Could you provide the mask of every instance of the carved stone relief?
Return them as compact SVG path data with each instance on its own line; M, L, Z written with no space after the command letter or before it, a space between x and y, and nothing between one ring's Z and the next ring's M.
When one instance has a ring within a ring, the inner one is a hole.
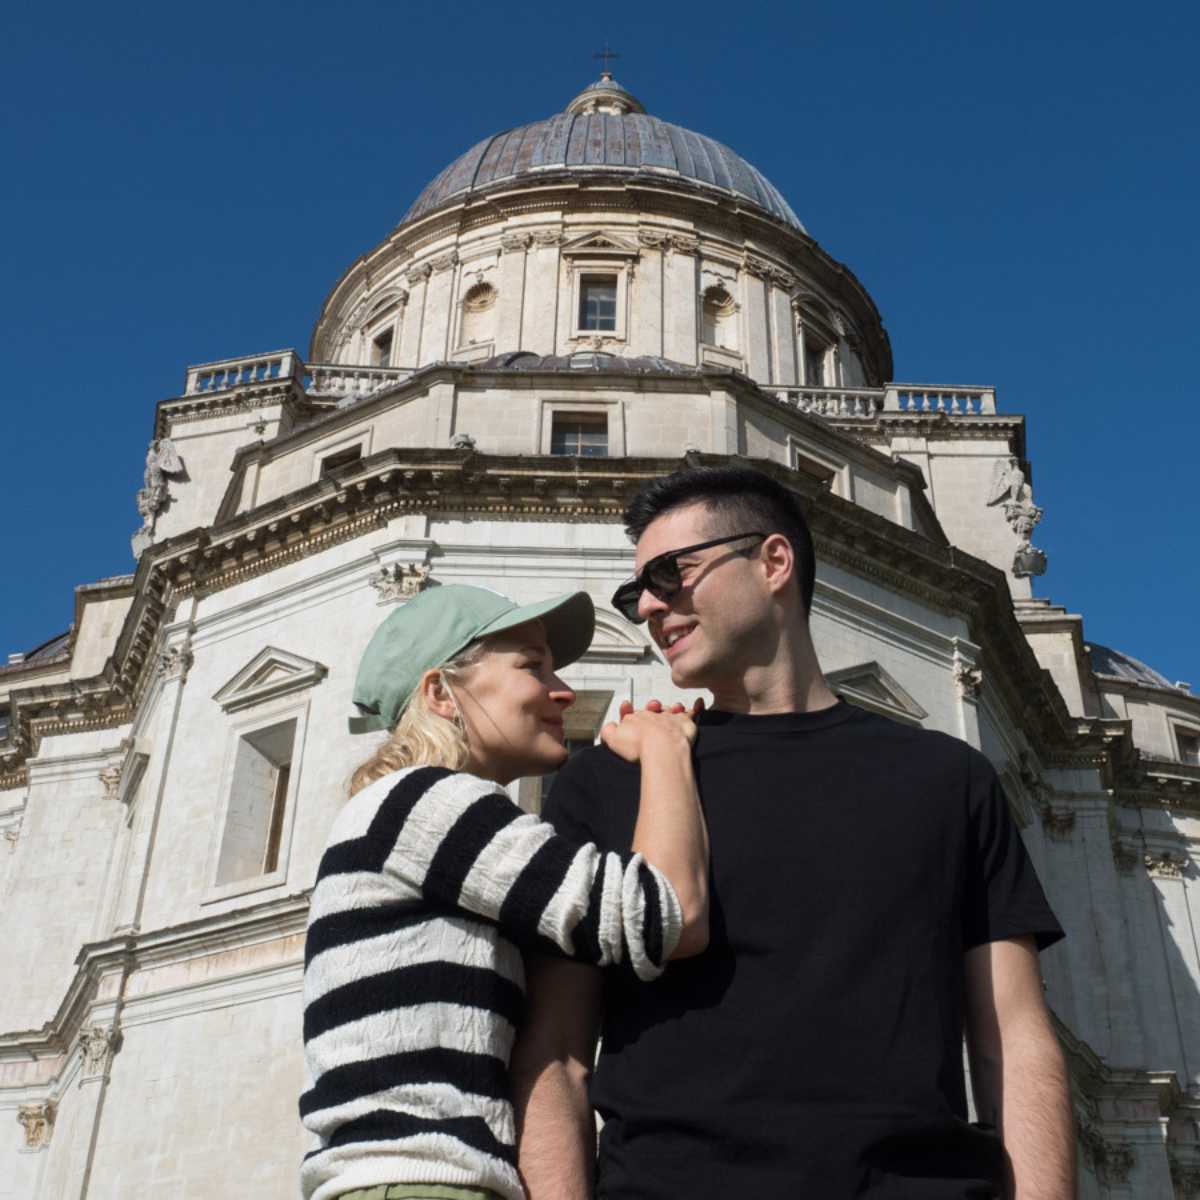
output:
M188 672L194 660L194 656L188 642L184 642L176 645L169 646L160 651L156 666L159 676L166 680L176 679L185 680Z
M1069 809L1055 808L1048 804L1043 804L1040 810L1040 818L1047 835L1056 840L1068 840L1075 827L1076 821L1076 813Z
M962 659L956 659L954 666L954 677L958 694L965 699L974 701L978 699L982 689L983 681L983 672L979 667Z
M1127 1183L1136 1159L1132 1144L1122 1141L1105 1139L1093 1126L1081 1122L1078 1131L1079 1145L1085 1161L1100 1182L1107 1185Z
M37 1103L18 1106L17 1119L24 1129L25 1141L25 1148L31 1150L39 1150L48 1146L52 1135L57 1107L53 1101L48 1100Z
M430 583L431 567L424 563L400 563L380 568L379 572L372 576L369 581L370 586L377 592L379 604L403 602L423 591Z
M119 1048L120 1034L115 1028L100 1026L89 1026L80 1030L79 1041L81 1060L81 1076L85 1078L107 1075L113 1056Z
M104 799L111 800L118 798L122 774L120 766L111 766L100 770L99 777L104 789Z
M1165 850L1156 852L1149 851L1144 854L1143 861L1148 873L1154 877L1169 879L1182 879L1188 863L1188 857L1182 853Z

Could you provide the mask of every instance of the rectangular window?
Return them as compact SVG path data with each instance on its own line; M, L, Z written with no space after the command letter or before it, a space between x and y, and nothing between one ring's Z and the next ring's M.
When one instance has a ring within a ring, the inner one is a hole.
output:
M231 789L218 861L216 884L220 885L241 881L270 873L278 868L280 844L287 801L297 722L294 718L242 736L237 745Z
M319 477L323 479L346 467L362 460L362 445L357 445L332 454L321 460L320 473Z
M1175 727L1180 759L1183 763L1193 765L1200 765L1200 732L1194 732Z
M612 276L586 276L581 279L580 296L579 329L593 331L616 331L617 280Z
M373 337L371 352L371 365L386 367L390 365L393 339L393 331L390 327Z
M579 413L556 413L553 417L550 452L554 455L606 456L608 452L607 418L605 414Z
M825 347L817 346L806 342L805 349L805 385L811 387L824 386L826 382L825 375L825 366L827 351Z

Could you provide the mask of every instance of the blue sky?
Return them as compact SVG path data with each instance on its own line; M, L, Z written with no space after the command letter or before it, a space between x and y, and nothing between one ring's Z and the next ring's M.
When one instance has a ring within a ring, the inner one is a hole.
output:
M1002 410L1026 413L1036 498L1047 514L1034 539L1050 556L1038 593L1085 615L1087 637L1122 649L1200 690L1200 646L1193 630L1200 584L1195 354L1200 301L1196 216L1200 174L1200 7L1189 3L946 3L664 4L583 10L561 5L338 3L76 4L7 6L1 19L0 142L6 181L0 192L0 329L4 347L2 450L8 503L0 537L0 653L27 648L68 626L74 584L133 569L128 544L154 403L181 391L186 364L306 343L321 302L346 264L389 232L428 178L481 136L556 112L598 72L591 54L608 40L621 54L615 73L655 114L728 142L777 184L822 246L853 269L875 298L891 336L898 380L996 385Z

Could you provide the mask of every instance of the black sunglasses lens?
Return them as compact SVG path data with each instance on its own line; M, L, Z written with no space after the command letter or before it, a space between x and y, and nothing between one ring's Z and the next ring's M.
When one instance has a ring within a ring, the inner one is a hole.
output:
M642 588L636 580L621 586L613 595L612 602L617 611L628 620L634 623L641 623L643 619L638 612L638 607Z
M682 576L676 559L672 556L663 556L648 563L642 573L646 584L659 599L666 600L678 591L682 583Z

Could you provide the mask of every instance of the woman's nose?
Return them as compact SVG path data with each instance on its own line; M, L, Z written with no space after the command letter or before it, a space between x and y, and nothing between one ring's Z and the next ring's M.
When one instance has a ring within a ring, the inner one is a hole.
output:
M553 675L550 685L551 700L565 708L576 702L576 694L573 689L558 677Z

